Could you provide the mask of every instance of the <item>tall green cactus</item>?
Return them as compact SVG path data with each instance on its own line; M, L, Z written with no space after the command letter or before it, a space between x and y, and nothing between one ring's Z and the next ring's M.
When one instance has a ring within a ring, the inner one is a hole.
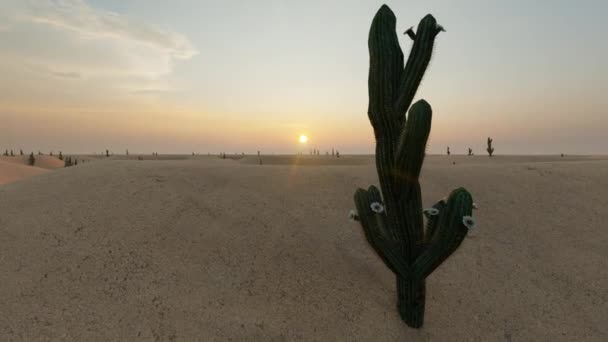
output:
M465 189L459 188L424 212L427 217L426 229L424 223L419 179L431 126L432 109L426 101L421 100L412 105L406 118L406 113L411 104L430 60L436 36L443 29L430 14L421 19L416 33L411 29L405 32L415 41L404 68L404 57L395 31L396 19L390 8L384 4L374 17L369 34L370 69L368 82L369 92L369 102L368 115L374 130L376 141L376 166L379 178L381 191L372 185L367 190L358 189L354 196L358 215L353 213L353 217L361 222L367 240L384 262L396 275L398 299L398 310L402 319L411 327L418 328L423 324L425 301L425 278L456 250L474 223L472 217L472 197Z

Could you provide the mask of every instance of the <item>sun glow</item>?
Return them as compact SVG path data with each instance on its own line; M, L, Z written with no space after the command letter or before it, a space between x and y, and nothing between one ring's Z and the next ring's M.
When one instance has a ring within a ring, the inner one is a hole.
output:
M299 138L299 142L303 144L306 144L308 140L308 137L305 135L300 135Z

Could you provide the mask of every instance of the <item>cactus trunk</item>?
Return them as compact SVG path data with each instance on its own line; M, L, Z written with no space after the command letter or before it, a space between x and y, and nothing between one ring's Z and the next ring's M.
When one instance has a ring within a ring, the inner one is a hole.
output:
M368 81L369 93L368 116L372 125L376 142L376 165L381 191L374 186L356 191L354 198L360 220L368 242L387 266L396 276L398 303L398 311L402 319L411 327L420 328L424 321L425 295L425 278L439 266L462 243L468 229L464 224L464 218L472 214L472 198L465 189L460 188L453 191L447 201L439 201L432 209L425 230L419 179L431 126L432 112L431 106L424 100L411 104L431 58L435 38L442 29L431 15L425 16L420 22L416 33L411 29L406 32L415 41L406 64L395 32L396 18L388 6L383 5L374 18L369 35L370 68Z

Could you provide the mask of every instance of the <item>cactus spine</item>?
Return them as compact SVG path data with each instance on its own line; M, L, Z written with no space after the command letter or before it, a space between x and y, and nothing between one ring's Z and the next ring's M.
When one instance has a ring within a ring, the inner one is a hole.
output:
M386 265L396 276L398 300L397 307L401 317L410 327L419 328L423 325L425 300L425 278L432 272L460 245L467 233L467 223L472 222L472 198L468 191L462 188L452 191L447 200L441 200L430 209L425 230L419 179L431 126L432 109L425 100L418 101L409 108L431 58L435 37L443 29L430 14L421 19L416 34L412 29L405 32L413 39L414 43L405 67L403 54L395 31L396 18L388 6L383 5L374 17L369 34L370 69L368 82L369 94L368 116L373 128L376 141L376 164L381 190L372 185L367 190L357 189L354 198L358 214L354 216L362 225L367 240Z
M493 149L492 144L493 140L489 137L487 139L487 147L486 151L487 151L490 157L492 157L494 151L494 147Z

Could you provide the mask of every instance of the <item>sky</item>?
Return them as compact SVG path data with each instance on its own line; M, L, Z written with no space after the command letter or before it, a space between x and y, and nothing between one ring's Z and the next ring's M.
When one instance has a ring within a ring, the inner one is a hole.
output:
M384 2L395 12L402 50L407 57L412 42L402 33L430 12L447 31L436 39L434 55L416 97L427 100L433 108L433 121L428 153L444 153L448 145L453 153L464 154L469 146L478 154L484 153L487 136L494 138L495 154L608 154L608 25L603 18L608 11L608 1L450 0L399 1L311 0L306 1L100 0L0 0L0 150L13 149L91 153L109 150L120 153L128 149L133 153L245 152L292 153L318 147L322 152L336 147L342 154L374 152L373 132L367 116L368 34L373 16ZM297 141L302 133L310 139L305 147Z

